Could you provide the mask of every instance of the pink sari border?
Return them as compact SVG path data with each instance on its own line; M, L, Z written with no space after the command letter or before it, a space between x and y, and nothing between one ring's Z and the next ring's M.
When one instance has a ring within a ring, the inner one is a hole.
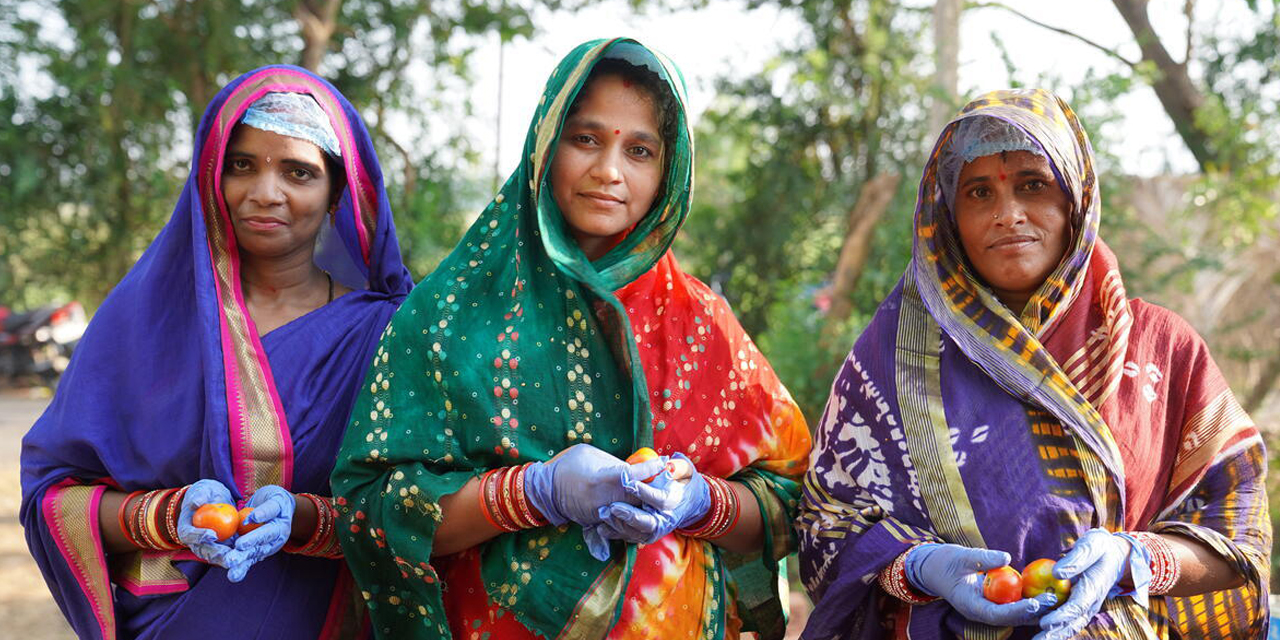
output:
M93 546L93 554L86 557L74 548L69 539L71 532L62 527L59 511L63 490L77 484L73 479L67 478L47 490L41 504L43 518L67 566L71 569L82 592L90 604L98 624L103 639L115 639L114 605L107 580L108 571L99 528L95 526L88 527ZM108 487L100 485L93 488L89 500L88 522L97 524L101 497ZM90 567L96 567L102 584L96 586L94 578L89 572Z

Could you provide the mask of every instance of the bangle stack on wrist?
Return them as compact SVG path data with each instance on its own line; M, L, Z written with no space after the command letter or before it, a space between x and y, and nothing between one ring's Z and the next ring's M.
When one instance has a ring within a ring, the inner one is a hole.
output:
M1142 531L1129 534L1147 549L1151 558L1150 565L1152 576L1148 588L1148 593L1152 595L1163 595L1169 592L1178 581L1180 577L1180 564L1170 544L1159 535L1151 532Z
M512 532L524 529L546 526L549 522L529 504L525 492L524 480L526 469L531 462L521 466L497 468L486 473L481 477L480 498L481 510L485 518L498 529L507 532Z
M912 547L897 556L891 564L879 573L878 582L882 589L888 594L910 605L917 605L929 603L937 599L917 591L910 583L906 575L905 561L908 554L916 546Z
M736 526L740 515L740 503L737 495L726 480L705 474L703 477L707 484L710 496L710 507L706 516L699 522L688 528L677 530L688 537L707 539L716 539L726 534Z
M123 534L127 541L139 549L165 551L179 550L185 547L178 538L176 529L177 515L187 487L172 489L161 489L149 491L136 491L129 494L121 504L117 513L118 521Z
M297 497L304 497L314 504L317 514L316 529L306 541L296 545L288 543L282 548L285 552L301 555L334 559L343 557L336 532L337 512L333 504L332 498L327 498L309 493L297 493Z

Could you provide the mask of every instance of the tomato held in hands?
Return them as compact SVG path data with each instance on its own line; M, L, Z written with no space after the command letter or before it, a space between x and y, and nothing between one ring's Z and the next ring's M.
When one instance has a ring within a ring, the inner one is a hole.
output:
M240 516L236 509L233 505L222 503L209 503L198 508L192 518L192 525L198 528L210 529L214 532L217 540L222 541L235 534L240 521Z
M1056 562L1050 559L1043 558L1034 561L1026 566L1022 572L1023 582L1022 596L1028 598L1034 597L1043 593L1050 593L1056 596L1059 604L1065 601L1071 590L1071 582L1066 579L1057 579L1052 572Z
M624 461L628 464L639 464L659 457L659 455L654 449L647 447L640 447ZM661 471L642 481L646 483L650 483L660 475Z
M253 507L244 507L239 510L238 514L239 520L239 524L236 530L236 534L243 535L260 527L265 523L250 523L246 521L249 514L253 511Z
M986 572L983 587L983 596L988 600L997 604L1009 604L1022 598L1023 582L1022 577L1018 571L1007 565Z

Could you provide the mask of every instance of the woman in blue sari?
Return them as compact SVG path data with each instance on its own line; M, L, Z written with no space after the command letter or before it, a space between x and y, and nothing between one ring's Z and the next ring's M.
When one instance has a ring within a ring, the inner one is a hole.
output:
M363 606L339 557L328 480L358 386L386 323L412 285L401 260L379 165L368 133L354 108L327 82L297 67L273 66L249 72L227 85L207 108L196 135L192 169L170 222L98 310L52 404L23 440L21 517L32 552L67 619L81 638L340 637L360 631ZM258 529L221 541L191 523L192 511L210 501L253 507Z

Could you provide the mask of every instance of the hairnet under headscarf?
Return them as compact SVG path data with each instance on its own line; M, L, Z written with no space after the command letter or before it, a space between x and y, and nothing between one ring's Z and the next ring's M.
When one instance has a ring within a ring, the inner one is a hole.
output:
M965 165L978 158L1008 151L1027 151L1045 158L1045 153L1038 142L1017 126L1004 120L988 116L976 116L959 121L949 143L942 151L938 160L939 186L943 193L944 200L954 213L955 203L955 193L960 175Z
M304 94L284 92L270 92L255 101L245 112L241 122L257 129L312 142L329 155L336 158L341 157L341 152L337 137L329 118L313 97Z

